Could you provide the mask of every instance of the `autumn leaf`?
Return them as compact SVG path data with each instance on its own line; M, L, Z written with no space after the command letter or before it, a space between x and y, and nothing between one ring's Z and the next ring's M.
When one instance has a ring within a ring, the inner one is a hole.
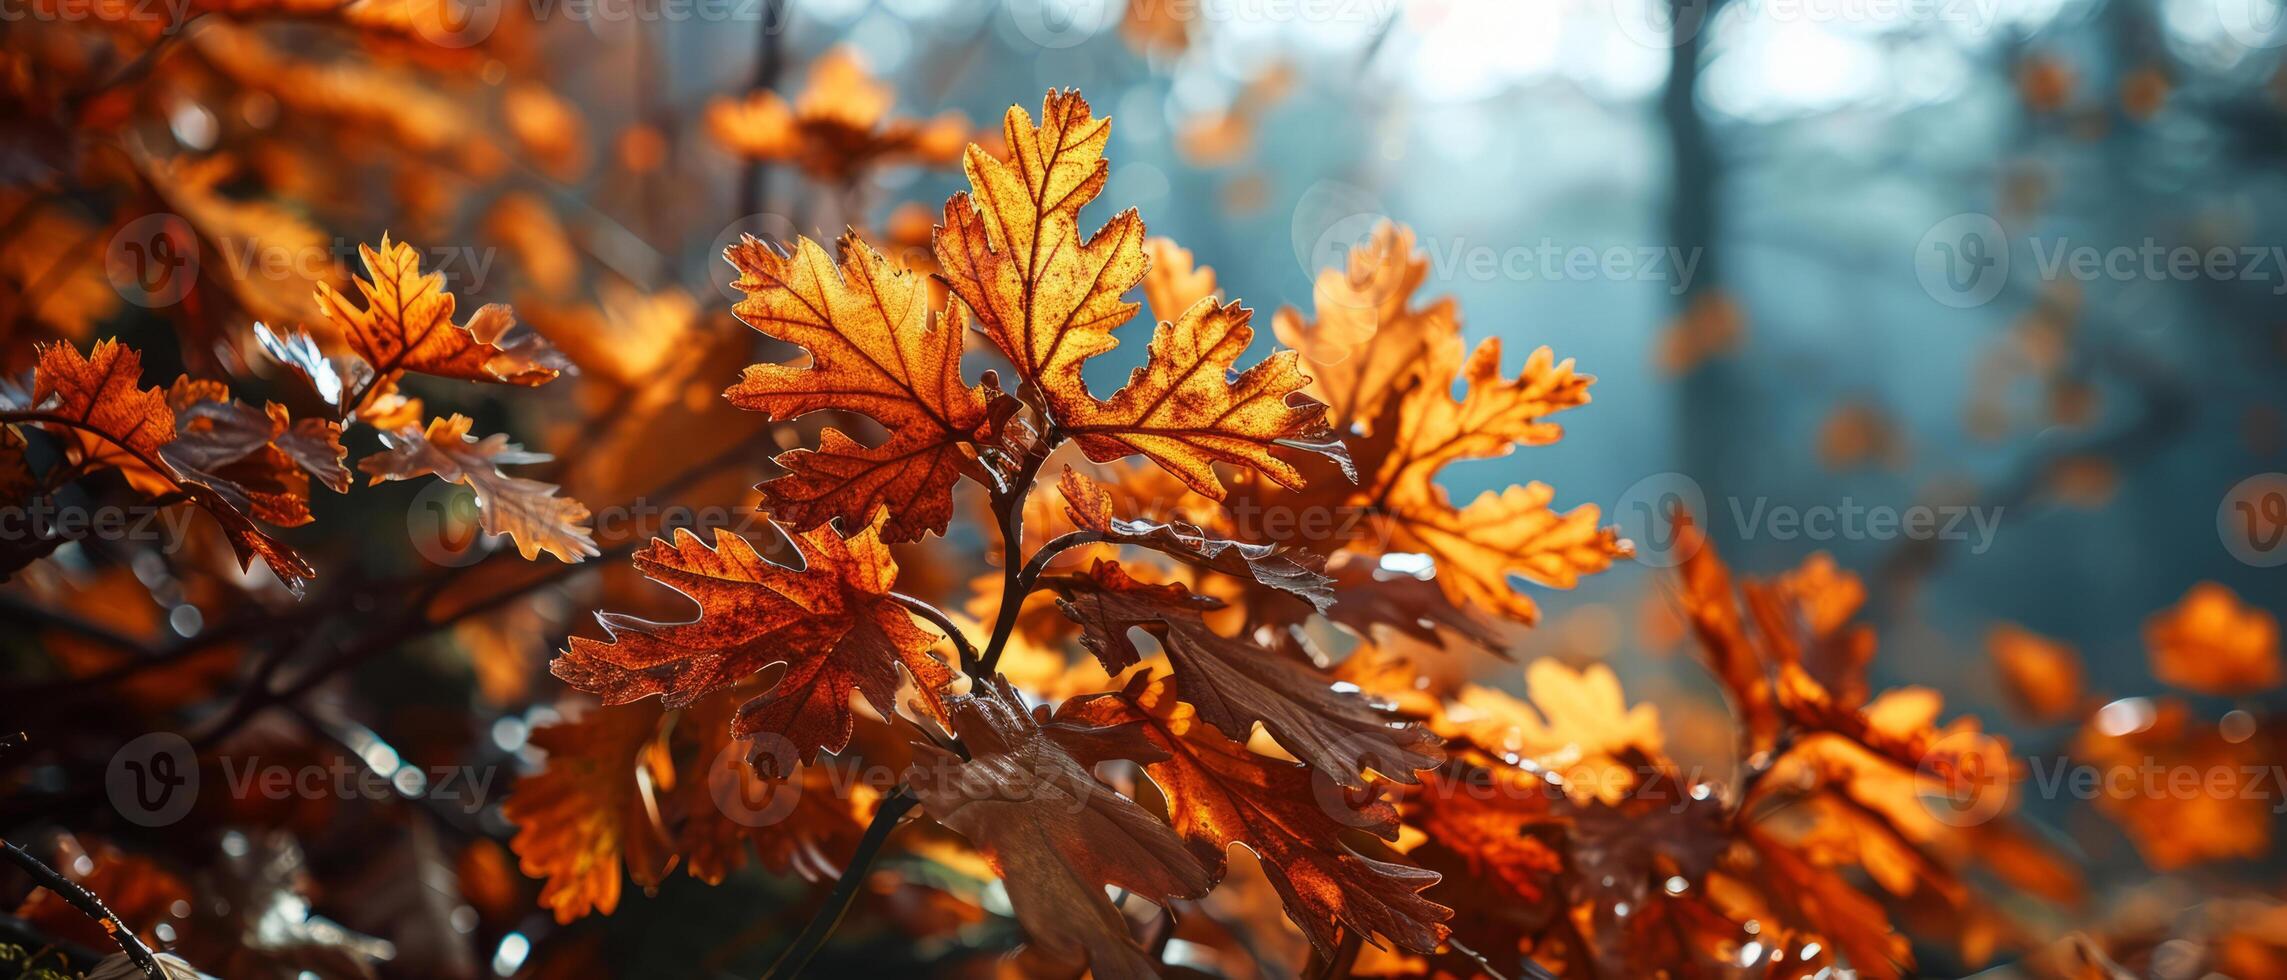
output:
M2083 695L2083 670L2080 658L2070 646L2012 624L1998 624L1988 631L1986 644L2007 695L2032 721L2053 722L2066 718L2080 706Z
M1178 696L1198 709L1201 718L1235 740L1250 738L1255 724L1262 723L1279 744L1316 770L1345 787L1362 789L1368 768L1403 782L1414 782L1414 771L1435 765L1441 758L1437 738L1414 724L1399 724L1378 710L1382 706L1358 694L1337 689L1332 680L1312 666L1259 645L1217 634L1203 619L1203 612L1222 607L1220 601L1173 584L1155 585L1133 580L1117 562L1099 560L1088 573L1055 577L1045 583L1060 594L1060 609L1083 628L1083 643L1114 676L1142 660L1127 633L1140 626L1159 639L1174 668Z
M911 541L946 529L952 510L952 487L964 472L997 483L981 471L974 443L987 436L988 402L1001 396L995 387L967 384L960 373L961 330L957 321L933 323L923 277L893 265L852 233L838 243L843 259L838 269L816 242L800 238L789 257L748 235L725 253L741 274L735 284L747 294L734 311L760 332L809 351L809 365L751 365L726 395L734 405L790 420L815 411L841 409L872 417L891 434L880 447L867 448L829 428L819 449L789 451L776 460L791 473L762 485L772 513L799 532L833 520L850 531L868 525L878 509L890 512L881 534L891 542Z
M1100 535L1107 541L1150 548L1201 568L1249 580L1301 598L1322 614L1334 605L1333 580L1324 575L1317 560L1294 551L1212 536L1198 527L1182 522L1171 523L1118 517L1111 493L1067 466L1060 481L1060 492L1067 502L1066 515L1077 528Z
M659 747L658 730L661 714L656 704L594 709L578 719L540 727L531 732L530 744L547 753L546 769L521 779L503 807L503 815L518 828L510 842L524 874L545 880L540 903L552 909L558 922L568 923L593 911L609 914L616 910L622 887L621 866L642 887L656 886L671 867L674 860L646 797L646 785L657 785L673 768ZM650 779L639 780L637 770L649 769Z
M1139 452L1182 478L1194 491L1219 500L1227 493L1211 467L1217 461L1251 467L1283 486L1297 490L1306 483L1301 472L1272 452L1281 447L1317 451L1350 470L1350 455L1325 421L1325 406L1299 394L1308 381L1299 369L1299 354L1283 350L1232 378L1237 359L1253 342L1249 311L1234 303L1225 306L1204 298L1173 322L1161 324L1151 343L1149 359L1108 402L1079 402L1060 421L1087 455L1100 463Z
M813 177L838 183L854 181L869 167L904 162L943 164L957 157L968 134L967 119L951 111L926 122L890 116L895 91L868 73L851 47L837 46L812 63L805 88L792 105L770 88L758 88L743 99L720 98L709 104L706 119L709 134L720 146L747 159L791 161Z
M1229 846L1241 843L1258 854L1290 917L1329 956L1339 942L1337 925L1388 938L1409 949L1431 953L1443 940L1452 911L1419 895L1440 877L1417 867L1366 857L1342 843L1343 831L1356 829L1393 842L1398 836L1398 809L1376 793L1360 806L1316 782L1309 768L1258 754L1200 724L1194 708L1179 702L1167 679L1138 674L1122 692L1090 696L1065 703L1055 714L1058 722L1107 727L1136 724L1166 759L1148 764L1146 769L1168 798L1171 821L1215 879L1224 877Z
M973 189L949 199L936 240L938 260L950 287L1025 383L1040 394L1053 426L1070 435L1099 463L1139 452L1179 475L1198 493L1220 500L1226 492L1211 468L1218 461L1253 467L1284 486L1301 487L1302 474L1273 453L1280 447L1314 451L1346 462L1343 448L1323 422L1323 408L1299 393L1306 382L1291 351L1277 354L1233 378L1227 376L1253 337L1245 309L1201 299L1155 332L1148 360L1108 402L1093 397L1082 378L1082 364L1118 345L1111 332L1132 318L1138 307L1122 298L1146 276L1142 222L1132 208L1117 215L1092 236L1082 239L1077 215L1104 187L1110 170L1103 157L1110 129L1076 92L1050 92L1038 126L1021 108L1011 108L1003 124L1010 155L1006 162L971 146L964 165Z
M338 423L328 419L292 419L286 407L271 402L260 412L235 400L221 383L194 381L186 377L177 381L167 396L176 418L177 437L160 450L160 456L179 473L208 486L263 522L284 528L310 523L309 486L312 477L336 493L347 492L351 481Z
M448 418L432 419L425 430L408 427L384 435L385 450L359 460L359 469L370 476L368 485L430 476L467 486L473 491L484 531L511 536L523 558L529 561L544 551L569 564L599 554L588 529L589 510L576 500L555 496L556 485L504 474L499 466L548 461L547 455L527 452L500 433L479 439L469 435L474 421L457 413Z
M904 777L931 818L969 839L999 870L1017 920L1033 943L1066 963L1085 957L1095 976L1109 980L1145 980L1159 975L1153 961L1136 945L1121 914L1105 894L1109 885L1156 903L1204 895L1213 879L1174 830L1090 775L1095 764L1118 757L1149 763L1164 757L1141 738L1138 727L1110 728L1036 720L1012 689L996 679L973 694L949 698L953 732L971 756L967 759L929 744L916 746L922 755Z
M714 548L687 530L678 529L672 542L656 539L634 559L645 575L692 598L700 607L699 619L681 623L657 623L617 614L598 615L611 641L572 637L569 650L550 666L554 675L615 705L657 694L668 707L683 707L775 664L786 668L775 686L741 706L731 730L740 737L768 734L788 741L798 762L847 747L854 725L850 695L858 693L884 715L896 711L900 664L931 701L953 678L951 670L929 653L939 637L915 625L909 612L892 594L897 568L880 536L881 520L847 539L828 527L795 536L806 565L798 569L765 561L743 537L718 528ZM776 754L759 744L750 759L767 776L784 776Z
M133 487L148 494L177 494L204 510L223 528L243 569L260 556L284 586L297 596L316 573L301 556L257 527L228 495L201 481L196 474L181 473L165 459L163 449L176 439L176 415L158 388L140 389L141 354L113 340L100 341L85 358L67 343L41 347L31 402L46 428L71 445L86 465L119 468Z
M442 273L421 273L419 252L409 244L392 241L385 233L378 249L360 244L360 254L370 277L354 280L365 301L362 309L321 281L315 289L319 310L342 331L350 346L382 378L405 370L453 379L535 386L555 379L564 363L535 333L509 336L515 320L509 307L496 303L478 309L465 325L454 322L456 298L446 290Z
M2155 677L2172 686L2204 694L2227 695L2251 693L2277 687L2281 678L2278 619L2267 610L2244 603L2234 592L2218 583L2206 582L2192 587L2176 606L2146 619L2144 637Z
M1305 320L1299 311L1283 307L1273 319L1278 340L1302 354L1312 378L1308 393L1326 404L1337 426L1380 418L1387 401L1404 393L1406 379L1426 363L1460 358L1461 336L1455 302L1444 296L1424 306L1413 306L1413 298L1428 275L1428 258L1415 252L1415 235L1408 227L1385 221L1377 224L1370 238L1348 253L1345 269L1321 271L1314 285L1315 321Z
M272 358L294 370L325 405L338 409L344 394L342 380L332 360L325 355L313 337L305 331L295 330L281 335L258 321L253 327L253 333L261 349Z

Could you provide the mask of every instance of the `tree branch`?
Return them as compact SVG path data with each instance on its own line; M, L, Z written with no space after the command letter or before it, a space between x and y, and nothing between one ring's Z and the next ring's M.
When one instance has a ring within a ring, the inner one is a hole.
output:
M882 801L861 840L857 850L832 891L788 949L778 957L764 974L764 980L777 980L799 976L845 915L892 831L897 827L901 817L920 802L909 787L902 784Z
M39 860L14 842L0 839L0 844L9 859L29 874L40 884L100 924L106 933L150 980L165 980L165 976L150 949L96 895Z

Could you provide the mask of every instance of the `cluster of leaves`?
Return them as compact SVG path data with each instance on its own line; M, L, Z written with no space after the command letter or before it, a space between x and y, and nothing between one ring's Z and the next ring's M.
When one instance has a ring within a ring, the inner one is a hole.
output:
M328 413L298 418L277 401L257 410L235 400L225 383L181 377L167 390L141 388L141 354L111 339L97 343L87 356L61 342L41 347L30 392L5 407L0 476L8 507L26 509L75 480L112 470L158 505L181 501L200 507L225 531L243 569L259 556L287 589L299 596L316 572L305 559L259 526L296 527L311 523L310 482L341 494L352 483L341 439L345 425L362 423L380 430L386 449L357 463L374 483L433 476L474 489L486 532L510 535L527 559L544 550L572 562L597 553L584 525L589 514L577 501L554 497L555 486L503 474L500 464L545 461L500 437L472 438L468 416L422 420L425 406L397 390L406 371L462 380L531 386L554 380L563 362L532 332L512 333L513 315L505 305L484 306L464 324L454 321L455 300L438 273L421 274L415 248L383 237L379 249L360 247L371 278L355 280L365 299L361 307L319 283L316 302L341 330L355 356L344 371L304 331L278 335L259 323L253 328L265 351L298 374ZM6 574L64 544L62 535L30 533L10 540ZM34 474L18 424L37 427L56 440L59 459Z

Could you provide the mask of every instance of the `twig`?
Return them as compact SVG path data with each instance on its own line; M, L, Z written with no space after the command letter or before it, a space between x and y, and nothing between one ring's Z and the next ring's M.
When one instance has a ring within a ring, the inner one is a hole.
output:
M900 785L892 794L883 800L864 834L852 859L829 895L788 949L778 957L764 975L764 980L797 977L842 920L892 831L897 827L901 817L919 802L908 786Z
M45 887L100 924L107 934L150 980L165 980L165 976L150 949L96 895L39 860L14 842L0 839L0 844L9 859Z
M1052 441L1034 452L1003 493L996 495L995 501L1002 544L1003 584L1001 602L992 634L980 660L967 673L976 676L992 672L1014 629L1025 592L1021 587L1027 563L1018 560L1023 548L1023 509L1030 490L1053 445Z

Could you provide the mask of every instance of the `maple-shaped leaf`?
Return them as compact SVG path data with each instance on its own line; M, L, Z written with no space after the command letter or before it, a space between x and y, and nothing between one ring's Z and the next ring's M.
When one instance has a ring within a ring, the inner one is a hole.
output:
M1083 643L1114 676L1142 660L1128 633L1140 626L1158 638L1174 669L1179 697L1198 708L1200 717L1235 740L1250 738L1255 724L1261 723L1285 750L1344 787L1363 788L1368 768L1403 782L1414 782L1414 771L1435 766L1442 758L1436 737L1417 725L1392 720L1377 702L1341 688L1315 667L1255 643L1220 635L1205 622L1203 612L1222 607L1221 601L1173 584L1151 584L1134 580L1117 562L1098 560L1088 573L1043 580L1060 595L1060 608L1083 629Z
M370 476L369 485L433 475L445 481L466 485L473 491L483 530L512 537L522 557L530 561L543 551L572 564L599 553L588 530L589 509L576 500L555 496L556 485L502 473L499 466L548 461L549 455L527 452L500 433L477 439L469 434L474 420L456 413L448 418L432 419L425 430L409 426L384 435L385 450L359 460L359 469Z
M611 641L572 637L569 650L550 665L554 675L615 705L656 694L670 707L683 707L778 663L786 668L776 685L742 705L731 729L740 736L767 734L789 742L798 761L811 762L821 752L845 749L855 726L850 696L857 692L885 716L896 710L901 664L932 702L954 676L930 651L940 637L919 627L892 592L898 570L879 532L886 515L848 539L826 526L795 536L806 565L798 569L766 561L743 536L718 528L714 548L682 528L672 542L656 539L633 559L646 576L693 599L701 610L697 620L660 624L620 614L598 614ZM777 754L758 744L751 759L765 776L781 776Z
M536 333L510 334L516 320L505 304L491 304L478 309L465 325L454 322L456 299L446 288L442 272L421 273L419 250L384 234L378 249L361 244L359 250L370 279L359 277L354 280L365 301L362 309L321 281L315 289L319 309L342 331L352 349L382 378L403 370L462 380L536 386L555 379L565 363Z
M688 759L693 766L677 774L675 787L681 818L674 842L690 876L716 885L747 862L746 845L751 842L763 867L775 874L795 873L812 882L836 877L856 850L881 795L863 782L844 782L829 766L803 766L787 780L776 781L760 777L741 753L733 754L733 722L740 705L750 697L752 684L722 690L684 709L674 725L673 736L689 743Z
M1251 467L1283 486L1297 490L1306 483L1301 472L1272 452L1280 447L1317 451L1350 471L1350 457L1325 420L1325 406L1299 393L1309 381L1300 371L1298 353L1282 350L1232 378L1237 359L1254 340L1248 309L1204 298L1174 321L1161 324L1150 344L1149 357L1110 400L1079 402L1059 420L1090 458L1102 462L1139 452L1179 476L1196 492L1221 500L1227 493L1211 467L1217 461Z
M1203 296L1155 332L1148 360L1108 402L1089 393L1082 374L1085 361L1118 346L1112 331L1132 318L1138 307L1122 297L1146 276L1142 221L1133 209L1119 213L1093 236L1082 239L1077 216L1108 181L1109 120L1097 118L1077 91L1049 92L1037 127L1023 108L1011 107L1004 120L1007 161L970 146L964 166L973 190L949 199L934 245L945 280L1025 384L1038 393L1053 427L1072 436L1099 463L1140 452L1180 476L1197 492L1220 500L1226 492L1211 468L1218 461L1252 467L1284 486L1301 487L1302 474L1272 451L1282 447L1318 452L1348 464L1340 443L1323 421L1323 407L1299 393L1306 383L1291 352L1277 354L1233 378L1229 374L1253 337L1247 310Z
M1122 211L1084 241L1077 225L1079 211L1102 191L1110 171L1103 154L1109 139L1109 120L1093 117L1088 103L1075 91L1048 93L1038 127L1022 108L1011 106L1003 121L1009 159L1004 162L972 144L965 153L964 168L973 190L949 198L934 246L948 285L974 315L985 334L1012 363L1019 378L1035 387L1058 419L1094 404L1082 378L1082 363L1117 346L1111 331L1131 318L1138 308L1121 297L1144 277L1143 225L1135 209Z
M646 796L646 786L670 781L672 770L657 736L661 713L655 704L594 709L575 720L535 728L530 743L548 754L544 770L520 779L503 806L503 815L518 828L510 843L524 874L545 881L540 898L562 924L596 911L609 915L616 909L622 888L621 867L644 888L659 884L673 860ZM651 780L638 779L638 769L650 769Z
M299 554L261 530L227 494L178 469L167 460L163 451L176 437L176 415L159 388L140 389L141 354L113 340L103 340L84 358L68 343L40 347L31 402L45 427L66 441L84 463L119 468L132 486L148 494L181 496L208 513L223 529L243 570L260 556L289 591L298 596L316 572Z
M1147 771L1166 796L1171 820L1216 880L1223 877L1231 844L1243 844L1258 855L1289 916L1329 956L1339 942L1337 925L1386 937L1416 952L1431 953L1443 940L1452 911L1418 894L1439 880L1439 875L1413 866L1365 857L1341 842L1342 832L1354 828L1394 842L1398 834L1398 808L1377 793L1360 806L1321 788L1308 768L1256 753L1201 724L1191 706L1179 702L1166 679L1139 675L1121 692L1074 699L1057 710L1056 721L1104 727L1135 724L1166 758L1147 764Z
M90 467L120 468L131 483L148 494L171 490L173 481L160 464L159 450L176 437L175 416L160 388L140 389L141 354L111 338L97 342L86 357L70 344L52 344L40 347L30 404L75 423L69 426L51 424L47 427L72 447L75 457Z
M1107 541L1150 548L1196 566L1253 581L1303 599L1322 614L1334 605L1333 580L1322 573L1322 562L1307 554L1270 546L1211 536L1194 525L1117 517L1113 497L1105 488L1066 466L1059 487L1067 503L1066 516L1076 527L1102 536Z
M866 168L894 162L947 163L957 156L968 134L968 121L956 111L925 121L889 116L896 97L893 88L871 75L849 47L838 45L811 65L805 89L792 105L774 90L756 89L743 100L719 99L709 105L706 120L710 135L727 150L750 159L791 161L814 177L841 183L857 180Z
M916 745L920 756L904 778L931 817L969 839L1000 872L1015 916L1035 946L1067 963L1085 957L1094 975L1105 980L1145 980L1159 975L1154 962L1132 940L1125 919L1105 894L1108 885L1156 903L1201 896L1213 881L1180 836L1135 803L1095 779L1090 770L1099 763L1117 757L1148 763L1165 757L1143 739L1138 726L1105 727L1041 721L1028 712L1015 691L996 676L973 694L948 698L953 731L971 756L968 760L932 745Z
M932 324L925 278L893 265L852 232L839 242L842 259L839 269L819 245L803 237L787 257L749 235L726 250L726 258L741 272L735 284L748 295L733 308L742 319L763 333L809 351L809 365L752 365L726 394L734 405L784 420L831 408L870 416L891 434L879 447L866 448L833 429L826 430L819 450L792 450L777 459L791 473L761 485L771 512L799 531L837 519L845 530L865 527L879 509L890 511L883 538L897 542L917 540L926 532L944 533L952 513L952 487L964 472L978 472L972 444L981 437L996 390L963 382L960 367L962 332L954 322Z
M1283 307L1273 318L1274 331L1282 343L1302 354L1312 378L1307 392L1329 406L1329 414L1338 427L1380 418L1388 399L1403 394L1406 381L1426 362L1459 358L1462 338L1453 298L1444 296L1423 307L1412 305L1414 296L1428 275L1428 256L1414 253L1415 236L1411 229L1384 220L1375 227L1370 239L1349 252L1345 269L1321 271L1314 286L1315 321L1306 321L1298 311Z
M1589 378L1575 374L1570 361L1557 363L1546 347L1535 351L1515 380L1501 378L1499 340L1487 340L1463 364L1425 364L1422 382L1404 398L1390 402L1369 445L1388 447L1373 454L1375 471L1364 483L1378 499L1389 550L1427 554L1436 561L1436 579L1454 605L1486 609L1526 624L1538 621L1538 604L1511 585L1512 574L1554 588L1571 588L1582 575L1601 571L1632 552L1612 528L1598 526L1600 510L1585 504L1566 512L1553 509L1554 489L1537 481L1486 493L1457 509L1434 478L1443 467L1462 460L1500 458L1517 446L1553 443L1562 431L1545 416L1586 402ZM1458 375L1468 388L1459 400L1450 395Z

